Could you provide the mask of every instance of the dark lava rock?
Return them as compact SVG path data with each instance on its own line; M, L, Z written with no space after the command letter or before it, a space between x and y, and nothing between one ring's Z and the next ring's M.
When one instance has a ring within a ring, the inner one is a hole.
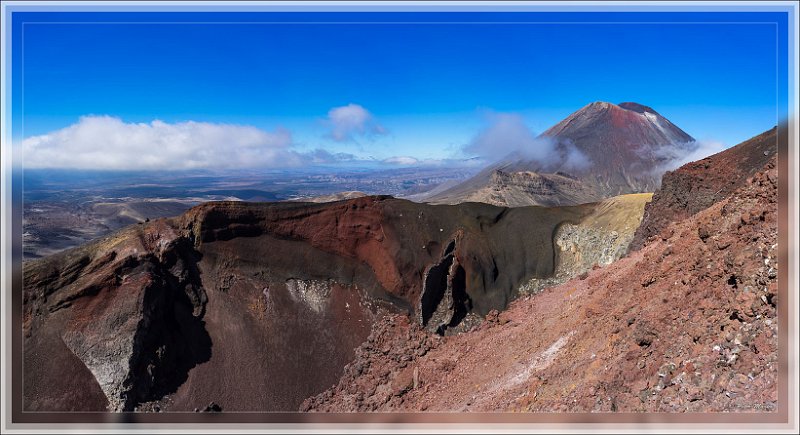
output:
M204 409L199 412L211 412L215 413L222 412L222 410L221 406L214 402L210 402Z

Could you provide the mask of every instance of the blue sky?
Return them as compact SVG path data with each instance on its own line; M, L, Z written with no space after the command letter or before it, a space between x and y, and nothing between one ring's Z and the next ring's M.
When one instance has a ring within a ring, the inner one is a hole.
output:
M519 115L534 133L539 133L591 101L634 101L650 106L696 138L733 145L776 125L777 74L785 74L785 58L776 60L776 29L774 22L783 17L773 13L531 13L497 14L475 13L346 13L331 14L271 13L181 13L17 13L15 24L25 22L23 51L20 25L14 25L14 133L16 140L44 135L80 123L81 117L100 115L119 119L121 125L158 121L182 127L168 131L175 135L183 134L195 124L252 126L267 135L241 141L245 148L262 139L277 149L307 154L315 150L379 159L407 155L419 159L465 158L461 150L484 128L494 112ZM351 107L344 128L331 117L341 107ZM252 131L238 129L235 133L251 137ZM109 135L113 126L102 126L104 134ZM168 130L152 127L151 135Z

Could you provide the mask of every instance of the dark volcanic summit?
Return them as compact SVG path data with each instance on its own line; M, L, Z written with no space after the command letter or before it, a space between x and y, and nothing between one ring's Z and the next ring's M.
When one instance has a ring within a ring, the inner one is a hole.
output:
M543 133L539 138L555 140L555 149L560 155L553 159L556 163L543 164L537 160L526 159L521 152L513 153L487 168L471 179L430 199L435 203L455 203L465 201L477 201L509 206L538 205L568 205L595 201L615 195L653 191L658 187L661 175L657 169L664 164L663 147L685 146L694 141L692 137L651 108L637 103L627 102L617 105L605 102L594 102L575 112ZM576 164L576 156L582 156L579 160L586 164Z
M582 108L546 131L541 135L556 138L559 142L570 143L586 155L592 163L587 173L594 176L598 181L606 181L609 187L622 187L626 185L634 189L642 187L642 181L649 185L653 170L658 162L652 152L662 146L685 143L695 141L692 137L650 108L636 103L623 103L619 106L603 102L596 102Z
M650 107L642 105L638 103L632 102L626 102L618 104L618 107L628 110L634 111L638 113L646 113L644 112L652 113L658 115L658 113Z

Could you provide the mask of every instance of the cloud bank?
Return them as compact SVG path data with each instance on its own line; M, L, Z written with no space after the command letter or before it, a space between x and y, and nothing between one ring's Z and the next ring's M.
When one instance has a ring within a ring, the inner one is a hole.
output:
M560 141L544 136L537 136L529 129L520 115L511 113L492 113L487 116L487 125L463 149L465 154L472 155L490 161L497 161L507 157L520 160L532 160L537 162L543 170L574 169L582 169L588 167L591 163L586 155L569 142Z
M485 166L486 162L482 159L476 158L467 159L459 158L446 158L440 159L432 158L420 159L409 156L393 156L377 161L381 164L393 167L418 167L423 168L437 167L460 168L468 169L469 168L479 168Z
M48 134L27 138L22 142L25 167L37 168L110 169L182 169L293 166L302 163L302 157L289 149L292 139L290 132L284 129L269 132L250 126L210 123L189 121L171 124L157 120L147 123L127 123L116 117L104 116L84 116L75 124Z
M323 149L315 149L315 150L305 153L299 155L305 163L312 164L325 164L360 161L355 155L348 153L341 152L333 153Z
M336 141L340 142L353 141L357 136L369 137L386 134L387 130L375 120L374 116L362 106L352 103L345 106L335 107L328 112L328 117L325 124L329 127L329 137Z
M409 156L393 156L382 160L382 163L390 164L403 165L416 165L420 163L419 159Z
M307 164L328 163L353 160L354 156L342 153L335 154L319 149L306 153L302 153L292 150L292 135L288 130L279 128L271 132L249 126L188 121L176 123L168 123L157 120L147 123L127 123L116 117L104 116L85 116L71 126L43 135L28 138L22 141L24 165L29 168L51 168L129 170L165 170L291 167Z

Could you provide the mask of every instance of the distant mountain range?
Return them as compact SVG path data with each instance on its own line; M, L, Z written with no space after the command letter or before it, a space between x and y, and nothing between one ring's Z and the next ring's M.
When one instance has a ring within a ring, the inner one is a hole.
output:
M473 201L505 206L543 205L547 206L570 205L597 201L614 195L654 191L659 185L661 170L669 158L665 148L690 150L695 139L651 108L637 103L628 102L617 105L605 102L594 102L575 112L540 135L540 144L552 147L553 156L531 158L529 150L519 150L491 165L473 177L449 189L427 198L427 202L449 204Z

